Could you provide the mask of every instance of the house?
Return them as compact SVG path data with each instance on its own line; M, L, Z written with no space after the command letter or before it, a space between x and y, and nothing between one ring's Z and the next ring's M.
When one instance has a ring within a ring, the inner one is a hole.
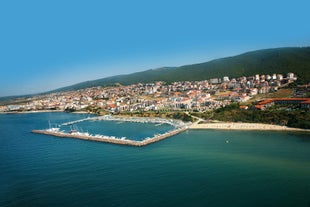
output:
M310 98L276 98L272 99L269 99L258 102L256 106L262 106L266 108L275 104L290 105L297 105L302 108L310 108L309 103L310 105Z
M310 100L307 100L300 103L301 108L310 109Z
M248 106L247 106L242 105L238 107L241 109L247 110L248 108Z

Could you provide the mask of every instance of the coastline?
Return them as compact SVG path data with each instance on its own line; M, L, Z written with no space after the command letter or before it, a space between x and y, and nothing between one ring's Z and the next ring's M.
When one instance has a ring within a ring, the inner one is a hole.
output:
M246 123L226 122L220 122L218 123L207 123L201 124L195 123L190 126L189 125L189 129L210 129L229 130L247 130L266 131L295 131L306 132L310 132L310 129L293 128L285 126L276 125L259 123Z
M260 123L253 123L231 122L199 123L202 119L194 123L186 123L179 121L168 119L159 118L141 117L130 117L117 115L117 116L106 115L104 116L95 116L95 117L78 120L71 122L61 124L63 125L74 124L74 123L87 120L101 120L120 121L139 122L143 122L164 123L169 124L175 127L175 129L169 132L163 134L157 135L151 138L148 138L142 141L136 141L128 139L127 140L119 139L112 139L104 135L99 137L94 135L76 134L70 134L56 131L42 130L32 130L33 133L49 135L60 137L75 138L87 140L103 142L126 145L137 146L144 146L178 134L188 129L217 130L230 130L253 131L282 131L301 132L305 132L309 133L310 129L292 128L290 127L277 125ZM60 110L41 110L39 111L13 112L9 112L8 114L33 113L58 112L64 112ZM73 112L79 114L88 114L83 112Z
M62 112L66 113L79 114L91 114L98 115L95 113L83 111L67 112L66 112L63 110L37 110L35 111L12 111L0 112L0 114L23 114L40 113L45 113Z
M306 129L292 128L284 126L274 125L270 124L252 123L237 123L231 122L229 123L225 122L211 123L199 124L196 122L189 125L189 124L177 127L173 130L162 134L155 135L151 138L149 137L141 141L137 141L129 139L124 139L106 136L104 135L93 135L86 133L66 133L57 129L37 130L32 130L32 133L39 134L43 134L57 137L66 138L73 138L92 141L102 142L114 144L125 145L139 147L145 146L162 140L168 138L185 131L189 129L195 130L196 129L211 130L209 129L220 130L233 130L256 131L282 131L305 132L310 132L310 130ZM125 121L135 121L129 119Z
M56 112L65 112L62 110L38 110L36 111L16 111L4 112L0 112L0 114L24 114L37 113L41 113Z

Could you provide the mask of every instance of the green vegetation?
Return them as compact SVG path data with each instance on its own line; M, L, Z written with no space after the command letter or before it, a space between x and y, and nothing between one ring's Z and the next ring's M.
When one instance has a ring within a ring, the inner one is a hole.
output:
M96 114L101 115L106 115L110 113L105 110L99 107L95 106L87 106L87 107L80 110L77 110L70 108L65 109L65 112L84 112Z
M113 113L113 115L117 115L135 117L149 117L153 118L155 117L171 119L177 119L181 120L185 122L193 122L196 120L186 113L182 111L168 111L170 112L164 111L136 111L132 112L126 111L122 111L124 112L117 112ZM89 106L76 112L82 112L92 113L100 115L104 115L111 114L111 112L109 112L99 107L93 106ZM64 111L68 112L75 112L77 111L73 109L69 108Z
M298 84L301 84L310 82L310 73L308 72L310 68L310 47L304 47L302 48L282 48L261 50L242 54L237 56L218 59L203 63L197 64L187 65L179 67L166 67L144 71L126 75L120 75L81 83L56 90L54 91L64 91L75 90L97 86L109 86L118 84L127 85L142 82L164 81L168 83L176 81L185 81L204 80L212 78L221 78L224 76L236 77L245 76L251 76L257 74L265 74L282 73L285 75L289 72L294 72L298 77Z
M138 111L136 112L125 112L117 113L117 115L127 116L140 117L155 117L171 119L177 119L181 120L185 122L193 122L196 120L186 113L181 111L174 112L170 112L148 111Z
M277 106L277 108L273 107L266 109L268 110L262 111L254 109L246 110L238 108L240 104L234 103L230 105L216 110L215 110L212 117L213 120L216 120L228 122L238 122L259 123L263 123L280 125L284 125L290 127L302 128L306 129L310 129L310 113L304 110L298 109L300 110L291 110L286 107L281 110L281 106Z
M293 95L294 89L290 88L280 88L279 90L275 92L271 92L263 94L258 94L254 96L254 97L247 101L242 103L242 105L249 105L256 102L264 99L279 98L289 98L294 97L294 93Z

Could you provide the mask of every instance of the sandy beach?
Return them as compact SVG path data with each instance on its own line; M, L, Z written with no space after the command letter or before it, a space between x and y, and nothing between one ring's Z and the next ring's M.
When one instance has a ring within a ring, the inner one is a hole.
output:
M205 123L201 124L195 123L193 124L188 128L193 129L212 129L231 130L253 130L280 131L299 131L310 132L310 130L305 129L293 128L288 127L284 126L267 124L257 123L236 123L232 122L228 123L224 122L221 122L217 123Z

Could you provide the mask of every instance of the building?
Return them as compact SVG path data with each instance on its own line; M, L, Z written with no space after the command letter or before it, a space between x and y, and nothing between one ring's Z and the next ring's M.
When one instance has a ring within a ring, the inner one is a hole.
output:
M269 99L258 102L255 107L258 108L265 108L269 107L273 105L279 104L284 105L296 105L297 107L309 109L310 107L310 98L275 98L273 99Z
M283 79L283 75L282 74L278 74L277 76L277 80L282 81Z
M223 82L229 82L229 77L228 76L224 76L223 78Z
M277 74L273 74L272 77L273 80L276 80L277 78Z
M300 103L301 108L308 109L310 109L310 99L305 101L304 101Z
M212 80L211 78L209 82L212 84L218 84L222 81L221 80L217 78L213 78Z
M266 79L267 81L271 80L272 77L270 75L266 75Z
M293 80L297 80L297 78L294 73L291 73L291 72L287 74L287 79L293 81Z

